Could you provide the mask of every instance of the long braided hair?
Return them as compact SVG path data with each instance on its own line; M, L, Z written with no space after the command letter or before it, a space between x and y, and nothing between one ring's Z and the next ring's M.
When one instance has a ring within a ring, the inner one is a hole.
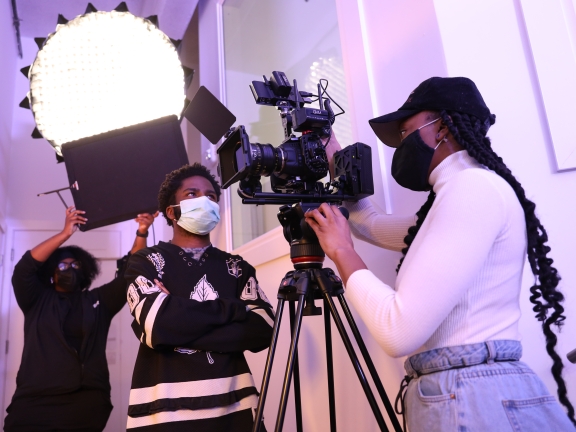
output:
M546 340L546 349L553 361L552 374L557 384L559 401L566 407L569 419L576 425L574 408L568 398L565 381L562 377L563 363L555 348L557 344L557 337L552 328L553 324L559 329L565 320L564 309L561 303L565 297L557 289L560 278L556 269L552 266L553 260L547 256L551 249L546 244L548 240L547 232L535 214L535 204L527 198L524 189L502 160L492 149L490 140L486 135L490 126L495 123L495 116L491 114L486 123L471 115L453 111L441 111L439 115L456 141L477 161L493 171L507 181L513 189L524 211L527 230L528 246L527 251L529 263L536 282L530 289L531 294L530 298L537 319L542 322L542 327ZM407 246L402 251L403 255L397 268L398 272L416 235L434 202L435 194L432 190L427 200L417 213L417 225L410 227L404 240Z

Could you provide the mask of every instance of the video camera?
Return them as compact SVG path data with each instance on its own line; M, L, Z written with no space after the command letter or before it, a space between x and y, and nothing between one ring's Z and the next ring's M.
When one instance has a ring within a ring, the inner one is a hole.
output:
M298 90L296 79L291 86L284 72L274 71L268 80L264 75L264 82L254 81L250 87L257 104L276 107L280 112L285 140L276 147L270 144L251 143L244 127L240 125L228 132L225 140L218 150L219 160L218 169L223 189L239 181L239 194L245 204L288 204L300 202L316 203L329 202L355 201L373 194L371 148L363 143L356 143L334 154L335 167L334 178L325 184L319 181L328 175L329 163L322 138L330 139L332 127L336 117L331 107L331 99L319 81L317 95ZM273 193L262 192L261 176L269 176ZM304 107L318 101L319 108ZM292 132L300 132L301 136L295 136Z

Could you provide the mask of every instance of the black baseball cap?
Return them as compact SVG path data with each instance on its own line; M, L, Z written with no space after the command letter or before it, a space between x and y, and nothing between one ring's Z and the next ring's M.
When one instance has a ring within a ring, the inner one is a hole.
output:
M406 101L397 111L369 120L370 125L379 139L385 144L391 147L398 147L401 142L398 128L401 121L422 111L439 111L443 110L459 112L475 116L483 121L489 120L490 112L475 84L472 80L464 77L453 77L449 78L433 77L424 81L411 93Z

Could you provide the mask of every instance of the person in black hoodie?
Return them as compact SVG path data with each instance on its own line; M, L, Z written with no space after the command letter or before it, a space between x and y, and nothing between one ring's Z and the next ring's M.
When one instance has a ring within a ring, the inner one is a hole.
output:
M103 431L112 409L108 367L105 352L107 336L111 320L126 302L126 286L123 276L126 257L118 261L119 268L115 279L101 287L89 290L89 286L99 273L98 263L90 253L77 246L60 247L87 221L84 211L69 207L66 211L65 225L62 231L26 252L16 265L12 279L16 300L25 317L23 354L16 380L17 386L4 423L4 431ZM157 215L141 214L136 219L138 227L131 254L145 247L148 229Z
M212 246L209 232L219 223L219 207L220 187L207 169L199 164L185 166L168 174L159 191L159 209L173 228L173 237L170 243L161 242L155 246L140 250L130 258L126 272L128 303L134 319L132 328L141 342L133 374L128 414L127 429L131 431L162 432L198 431L207 432L247 432L252 429L254 412L259 397L243 351L257 352L267 348L271 340L274 316L273 309L257 281L255 269L238 255L232 255Z

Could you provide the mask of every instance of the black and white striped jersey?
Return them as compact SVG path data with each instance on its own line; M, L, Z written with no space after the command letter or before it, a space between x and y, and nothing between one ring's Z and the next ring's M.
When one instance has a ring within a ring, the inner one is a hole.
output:
M177 246L161 242L156 246L142 250L131 256L125 276L128 284L127 298L134 319L132 327L141 343L133 373L127 429L153 431L201 430L206 431L251 431L253 409L257 406L257 392L248 366L243 354L244 349L256 352L269 347L274 318L273 309L257 282L254 268L238 256L229 254L213 247L207 248L198 260Z

